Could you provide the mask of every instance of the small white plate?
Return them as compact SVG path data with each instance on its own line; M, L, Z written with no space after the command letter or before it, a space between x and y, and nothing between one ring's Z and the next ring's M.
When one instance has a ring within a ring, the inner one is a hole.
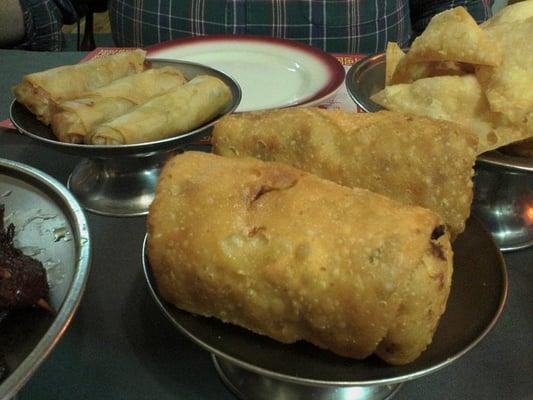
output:
M305 105L316 105L334 94L344 81L345 70L335 57L317 49L298 42L269 37L240 35L211 35L174 40L148 47L148 57L153 58L190 61L210 66L231 76L240 84L242 92L242 99L237 111L249 111Z

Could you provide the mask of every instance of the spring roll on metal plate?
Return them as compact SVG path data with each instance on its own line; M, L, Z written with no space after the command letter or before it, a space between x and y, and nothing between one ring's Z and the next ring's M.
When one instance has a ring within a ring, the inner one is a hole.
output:
M71 143L82 143L90 130L96 125L124 114L136 106L155 96L160 95L176 87L186 83L186 79L178 69L171 67L163 67L148 70L116 80L108 85L87 93L81 98L61 102L57 107L57 111L52 118L52 130L60 141Z
M79 97L87 92L106 85L115 80L131 74L143 71L146 51L137 49L90 60L79 64L62 66L24 76L22 82L13 89L17 101L26 106L44 124L49 125L56 106L59 102Z
M128 144L148 142L166 138L193 130L212 119L224 110L232 98L231 90L223 81L213 76L202 75L194 78L185 84L159 96L155 97L133 109L129 112L112 120L97 126L93 129L87 138L87 142L91 144L107 145Z
M363 189L351 189L280 163L266 162L251 158L237 159L196 152L187 152L170 160L163 169L148 216L148 257L161 296L180 309L229 322L286 343L304 340L343 356L360 359L374 353L391 364L404 364L416 359L430 343L447 301L452 276L452 252L448 235L439 216L424 208L408 206Z
M316 108L292 108L281 110L235 114L224 118L215 126L212 139L214 152L223 156L234 157L252 156L267 161L280 161L349 187L361 187L387 196L405 204L426 207L441 215L453 238L464 230L465 222L469 215L473 194L472 185L473 167L475 162L477 141L473 133L454 123L392 112L364 113L354 113L341 110L324 110Z

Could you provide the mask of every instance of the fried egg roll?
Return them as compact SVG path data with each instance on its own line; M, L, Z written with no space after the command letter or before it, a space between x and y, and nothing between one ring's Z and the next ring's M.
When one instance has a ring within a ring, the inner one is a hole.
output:
M106 145L129 144L155 141L190 131L209 121L222 112L232 99L232 93L228 86L221 80L212 76L202 75L194 78L185 84L159 96L155 97L133 109L129 112L112 120L95 127L87 137L87 143L92 144Z
M364 188L384 195L405 204L425 207L441 215L453 238L464 230L465 222L469 215L473 194L472 176L476 155L476 138L471 132L454 123L392 112L364 113L353 113L341 110L324 110L316 108L291 108L282 110L235 114L224 118L216 125L212 135L213 151L217 154L230 157L252 156L263 160L283 162L346 186Z
M163 169L148 216L148 257L160 295L178 308L207 317L214 317L286 343L304 340L345 357L363 359L374 353L390 364L405 364L417 358L430 343L446 304L452 276L452 252L448 235L439 216L425 208L408 206L363 189L351 189L280 163L266 162L251 158L235 159L197 152L187 152L170 160Z
M17 101L26 106L44 124L49 125L56 106L59 102L79 97L85 93L108 84L114 80L128 75L140 72L144 69L145 51L140 49L132 50L99 58L95 58L79 64L62 66L24 76L22 82L13 89Z
M186 83L186 79L178 69L171 67L150 69L138 74L130 75L114 81L107 85L85 94L80 98L66 101L59 104L56 112L52 118L52 130L60 141L71 143L83 143L85 137L94 126L124 114L136 106L155 96L160 95L176 87Z

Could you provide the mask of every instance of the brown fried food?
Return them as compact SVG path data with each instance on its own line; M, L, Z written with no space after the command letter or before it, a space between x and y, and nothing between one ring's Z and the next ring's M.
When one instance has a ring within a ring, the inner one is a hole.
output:
M490 107L478 81L474 75L466 75L462 76L444 76L421 79L409 84L401 84L389 86L372 96L372 100L389 110L455 122L476 133L478 138L478 144L477 153L480 154L528 137L529 133L524 126L514 125L503 114L491 111Z
M267 163L254 159L232 159L204 153L187 152L172 159L163 169L148 217L148 256L161 296L179 308L205 316L212 316L286 343L291 343L302 339L346 357L365 358L374 352L391 364L405 364L415 359L430 343L447 300L452 275L452 250L440 218L429 210L407 206L363 189L350 189L279 163Z
M445 61L452 61L478 65L498 66L502 60L501 51L495 42L479 27L474 19L462 6L441 12L433 17L422 34L414 40L405 58L410 62Z
M364 188L409 205L416 205L428 208L440 214L454 238L463 231L465 222L469 215L472 198L472 176L476 153L477 141L472 133L456 124L392 112L382 112L369 114L355 113L339 110L323 110L315 108L292 108L283 110L247 113L243 113L226 117L215 126L212 139L214 152L223 156L234 157L252 156L263 160L283 162L346 186Z
M176 86L167 92L154 97L116 118L96 126L91 131L85 138L87 144L108 145L135 144L164 139L194 130L222 113L232 99L232 93L230 89L221 79L207 75L199 75L182 85Z
M486 26L485 31L498 42L503 50L503 62L498 66L494 67L480 66L476 67L476 76L481 85L490 105L491 110L502 113L518 130L526 129L529 136L533 136L533 16L524 20L513 22L503 22L506 20L500 18L501 23L492 22Z
M62 66L24 76L21 83L14 87L13 91L17 101L27 107L44 124L49 125L57 104L63 101L73 99L81 96L87 92L106 85L116 79L143 71L146 51L139 49L124 52L90 60L79 64Z
M396 42L388 42L386 49L386 64L385 81L385 85L389 85L397 66L401 60L405 55L403 51Z
M389 82L389 85L393 85L403 83L411 83L419 79L438 76L453 76L458 75L460 76L475 72L471 69L469 65L452 61L439 61L417 62L415 63L409 62L407 58L403 58L398 64Z
M128 112L135 106L143 103L151 98L164 93L175 87L186 83L186 79L178 69L171 67L163 67L161 68L151 69L116 80L105 86L84 94L83 97L61 102L57 107L57 112L53 115L51 124L53 132L60 141L70 143L83 143L85 138L94 127L99 124L115 118Z

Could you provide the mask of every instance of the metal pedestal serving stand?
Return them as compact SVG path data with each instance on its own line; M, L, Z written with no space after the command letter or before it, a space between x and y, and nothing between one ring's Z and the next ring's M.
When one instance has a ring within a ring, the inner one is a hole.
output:
M526 158L509 156L496 151L492 151L479 156L476 164L475 189L473 208L487 225L500 249L504 251L511 251L533 246L533 161Z
M388 365L374 356L362 361L345 358L303 342L287 345L213 318L203 318L178 309L160 297L146 254L146 238L143 250L143 265L145 276L152 296L163 313L179 330L196 344L211 353L215 367L225 385L241 399L268 400L295 398L322 400L382 400L391 398L400 388L403 382L419 378L451 364L472 349L493 328L503 309L507 294L507 274L502 256L491 236L476 217L472 217L467 223L466 230L454 241L454 276L446 310L440 321L432 343L422 355L410 364L399 366Z
M200 75L209 75L217 77L226 83L232 91L232 101L220 115L213 120L194 130L178 136L146 143L122 145L91 145L66 143L58 141L49 128L41 123L23 106L15 101L11 104L10 118L19 131L43 143L66 153L84 157L69 176L68 187L85 209L99 214L122 217L146 214L153 198L157 179L161 168L164 162L179 152L181 148L207 135L215 123L223 116L236 110L241 98L241 90L237 83L225 74L206 66L188 62L151 59L152 67L172 66L179 69L188 80Z

